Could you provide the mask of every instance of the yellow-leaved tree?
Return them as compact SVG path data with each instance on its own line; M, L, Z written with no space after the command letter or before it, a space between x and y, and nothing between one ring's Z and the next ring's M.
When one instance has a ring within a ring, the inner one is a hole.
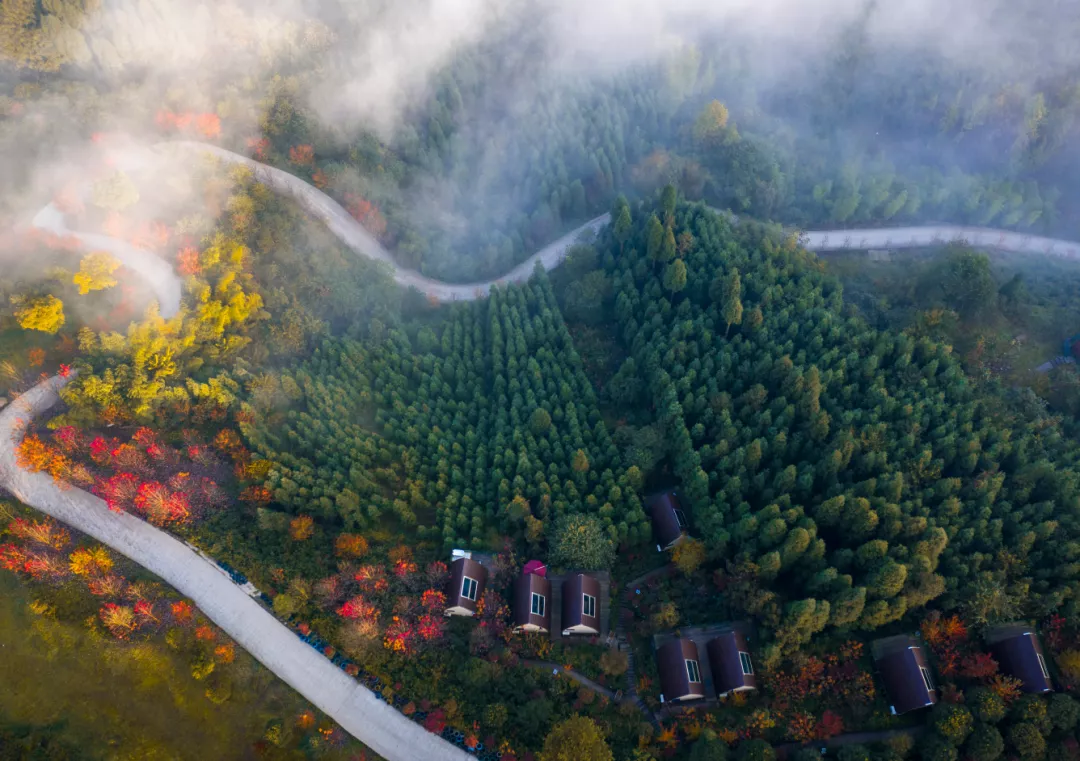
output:
M30 330L37 330L50 334L56 334L65 323L65 319L62 301L53 295L46 295L36 297L14 296L10 299L16 308L14 313L18 323L22 328Z
M79 287L79 294L84 295L92 291L101 290L113 287L118 281L112 276L120 266L120 263L106 252L93 252L83 258L80 263L80 268L73 278L73 283Z
M576 715L557 724L549 733L545 739L543 749L540 755L542 761L613 761L613 755L600 728L592 718Z

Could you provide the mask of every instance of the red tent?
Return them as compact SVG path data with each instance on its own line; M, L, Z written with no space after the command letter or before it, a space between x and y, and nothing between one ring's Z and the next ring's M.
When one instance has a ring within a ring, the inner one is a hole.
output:
M530 560L525 565L523 569L523 574L532 574L543 577L546 577L546 565L538 560Z

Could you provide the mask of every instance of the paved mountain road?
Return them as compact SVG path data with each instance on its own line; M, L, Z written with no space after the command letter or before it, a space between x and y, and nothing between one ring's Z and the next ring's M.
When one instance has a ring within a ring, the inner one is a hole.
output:
M16 463L15 448L22 437L25 421L51 408L58 400L58 390L67 382L60 377L44 380L0 410L0 484L23 503L37 509L102 542L152 572L183 594L250 654L363 743L389 761L464 761L473 757L405 717L305 643L210 562L177 539L134 516L110 511L102 499L75 487L60 488L47 474L24 472Z
M396 282L443 302L471 300L484 297L492 285L527 281L538 261L548 271L562 262L575 242L585 233L597 231L609 223L610 214L599 215L541 249L500 277L466 284L449 283L430 278L414 270L399 266L393 256L337 202L301 178L218 146L190 141L175 141L156 144L149 152L129 155L126 160L131 165L141 165L152 160L152 155L209 154L228 164L244 166L252 171L256 179L278 193L292 198L310 214L323 222L334 235L357 254L388 265ZM1076 258L1080 257L1080 243L985 228L938 225L921 227L812 231L802 233L800 240L807 249L820 252L864 248L917 248L961 239L975 245L1018 253ZM32 225L55 234L76 236L88 250L107 250L126 266L144 278L157 295L161 314L168 318L179 312L183 281L165 261L152 252L142 250L116 238L69 230L59 209L50 203L35 216Z

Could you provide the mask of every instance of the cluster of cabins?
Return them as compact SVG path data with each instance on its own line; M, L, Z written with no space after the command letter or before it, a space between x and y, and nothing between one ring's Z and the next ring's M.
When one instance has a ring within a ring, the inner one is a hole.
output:
M726 631L710 633L706 630L692 630L679 637L668 639L656 648L657 662L664 702L678 703L724 697L732 693L753 690L757 685L747 639L737 624ZM889 699L891 714L900 714L934 705L938 698L931 669L922 646L911 636L901 635L874 641L871 648L875 669ZM1015 622L991 628L985 635L986 644L1003 674L1020 679L1024 693L1045 693L1054 690L1040 642L1032 626Z
M607 606L609 583L606 574L573 572L551 580L542 569L531 570L527 568L515 581L512 601L514 632L553 632L553 614L559 617L556 629L565 637L580 635L598 636L604 634L601 610ZM488 570L484 563L486 556L456 550L446 591L447 603L445 615L475 616L488 579ZM648 502L658 550L671 549L687 536L688 523L675 491L671 490L653 496ZM553 601L553 583L559 587L561 601L556 611Z
M666 639L655 648L663 702L679 703L716 698L756 689L757 683L744 626L736 625L710 629ZM597 574L573 572L556 579L548 578L541 567L528 568L515 580L513 594L513 624L515 632L551 633L553 626L553 583L561 589L559 629L564 637L602 635L601 608L607 606L608 582ZM912 636L902 635L874 641L871 649L876 672L885 689L893 715L933 706L938 701L933 675L922 646ZM1024 693L1046 693L1053 689L1042 648L1033 627L1020 623L996 626L986 632L986 643L1003 674L1020 679ZM482 560L464 552L452 562L447 590L446 615L474 616L489 576ZM658 550L671 549L687 536L688 522L674 490L652 496L649 507Z
M564 638L577 635L600 636L603 630L602 609L606 607L609 590L606 579L600 574L573 572L554 579L547 577L544 566L530 564L514 582L512 601L513 629L515 633L551 633L553 629L553 618L557 616L558 628ZM488 580L488 570L480 559L470 554L453 560L446 592L447 604L445 615L473 616L478 612L477 604L483 593ZM557 585L560 599L557 611L553 585Z

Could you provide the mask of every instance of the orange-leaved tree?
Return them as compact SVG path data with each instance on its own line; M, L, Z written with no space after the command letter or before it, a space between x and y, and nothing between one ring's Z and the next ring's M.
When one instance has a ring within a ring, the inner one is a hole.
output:
M303 166L307 166L312 164L314 160L314 149L312 145L306 144L292 146L289 151L290 161L295 164Z

